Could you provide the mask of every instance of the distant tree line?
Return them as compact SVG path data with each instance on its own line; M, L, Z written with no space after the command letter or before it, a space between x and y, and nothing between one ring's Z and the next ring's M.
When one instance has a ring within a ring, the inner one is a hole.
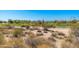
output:
M18 24L21 26L42 26L46 27L44 26L49 27L62 26L66 26L75 24L75 23L79 22L79 20L75 19L66 21L67 20L59 20L47 21L43 20L45 19L41 20L34 21L28 20L16 20L8 19L8 21L0 21L0 23L2 23L7 24L11 26L11 24L17 25Z
M8 21L1 21L0 19L0 23L39 23L40 24L45 23L49 23L53 22L54 23L59 23L57 22L62 23L70 22L73 23L79 22L79 20L75 19L67 21L65 20L59 20L61 21L57 20L51 21L39 20L35 21L27 20L16 20L8 19Z

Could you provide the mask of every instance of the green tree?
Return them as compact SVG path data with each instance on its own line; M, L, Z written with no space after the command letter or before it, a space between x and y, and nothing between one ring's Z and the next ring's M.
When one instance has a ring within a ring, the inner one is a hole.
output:
M9 18L8 23L13 23L13 21L14 20L10 19Z

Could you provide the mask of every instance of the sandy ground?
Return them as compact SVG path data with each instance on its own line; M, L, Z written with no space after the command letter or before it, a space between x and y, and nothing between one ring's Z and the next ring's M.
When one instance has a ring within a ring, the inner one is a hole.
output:
M69 35L71 31L71 29L69 28L49 28L49 30L52 30L57 31L63 33L67 36L69 36Z
M55 31L63 33L67 36L69 36L71 30L69 29L71 28L47 28L52 31L52 30ZM39 36L44 38L47 39L51 36L52 33L49 31L46 32L48 33L44 33L43 29L41 28L43 27L39 27L39 28L43 34L42 36ZM9 33L9 37L6 37L6 35L4 35L6 39L7 40L11 39L13 38L8 38L12 35L10 34ZM30 32L32 32L36 35L37 34L37 30L33 30ZM28 37L27 33L25 38L24 36L23 39L27 39ZM25 32L29 32L31 30L25 30Z

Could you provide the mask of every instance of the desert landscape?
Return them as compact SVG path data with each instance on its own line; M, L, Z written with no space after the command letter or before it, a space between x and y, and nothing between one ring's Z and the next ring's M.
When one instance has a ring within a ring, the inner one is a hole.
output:
M77 10L0 10L0 48L79 48L79 17L78 19L79 11Z
M78 37L79 39L79 35L78 31L79 33L78 27L74 26L79 24L75 21L77 20L75 20L68 22L65 23L61 21L61 22L58 21L54 23L55 22L50 22L52 23L48 22L48 23L44 21L38 21L34 22L30 21L29 23L29 21L21 20L10 20L7 22L1 21L0 26L0 47L3 48L78 48L79 46L79 41ZM58 23L62 24L62 25L59 25L60 24ZM67 24L68 25L65 25L63 24ZM16 21L18 22L13 22ZM64 27L62 26L63 25L64 25ZM55 24L59 24L57 25Z

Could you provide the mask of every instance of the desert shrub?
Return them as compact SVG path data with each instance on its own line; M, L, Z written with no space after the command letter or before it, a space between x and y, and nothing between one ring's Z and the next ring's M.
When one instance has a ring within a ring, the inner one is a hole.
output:
M42 36L44 34L42 32L38 32L37 35L38 36Z
M65 34L60 32L58 32L58 36L59 35L65 36Z
M44 38L40 38L38 39L37 39L39 43L37 46L39 48L50 48L55 47L54 42L50 40L45 40Z
M72 47L70 42L63 41L62 43L61 41L61 48L68 48Z
M44 33L49 33L46 31L44 31Z
M41 32L41 30L37 30L37 32Z
M50 30L51 34L52 33L56 32L54 30Z
M5 44L6 40L4 38L3 34L0 33L0 45L1 45Z
M48 28L47 29L45 26L44 31L49 31Z
M26 29L29 29L30 27L31 26L26 26Z
M19 39L14 41L14 45L12 45L16 48L24 48L25 47L24 42L22 39Z
M31 39L30 38L24 41L27 43L25 44L32 48L36 48L39 47L37 48L42 47L44 48L47 44L48 47L49 44L45 39L41 38L37 38ZM44 46L43 47L43 45L44 45Z
M53 32L51 36L56 37L57 35L57 33Z
M76 43L75 45L75 42L70 42L73 40L69 41L63 40L61 43L61 48L76 48L77 46L77 44L76 46L77 42Z
M55 37L59 39L64 39L66 37L58 35Z
M25 25L21 25L21 27L27 27Z
M48 40L54 42L56 42L56 39L53 37L49 37Z
M37 42L33 39L28 39L25 41L26 45L27 45L32 48L36 48L38 43L39 42Z
M33 33L33 32L29 31L28 34L30 38L33 38L37 36Z
M13 35L14 37L18 37L22 36L23 32L23 30L21 29L16 29L13 31Z
M14 48L22 48L26 47L25 42L24 44L24 40L20 39L13 39L15 40L11 40L8 42L8 46Z
M73 40L68 37L68 39L66 39L66 43L67 42L73 43Z

